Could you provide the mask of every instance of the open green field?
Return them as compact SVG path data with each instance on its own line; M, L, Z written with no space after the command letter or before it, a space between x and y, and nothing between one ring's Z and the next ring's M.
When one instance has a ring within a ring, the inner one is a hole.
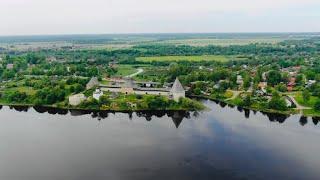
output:
M220 46L240 45L245 45L257 43L262 43L275 44L283 41L287 39L279 38L273 38L269 37L271 38L246 38L236 39L238 38L230 39L186 39L172 40L168 40L159 42L155 42L158 44L162 44L179 45L201 46L215 45Z
M136 68L135 68L131 65L119 65L117 68L117 74L116 72L115 76L125 76L135 73L137 71Z
M24 92L28 95L34 95L36 92L33 88L29 87L21 86L23 87L17 87L9 88L5 89L5 92L10 92L10 91L14 92L15 91Z
M129 65L121 64L117 67L117 73L113 76L127 76L137 72L139 68L144 68L142 69L147 68L151 66L147 64L136 64L132 65L128 64Z
M304 111L303 109L303 113L305 116L320 117L320 112L313 109L305 109Z
M302 93L300 92L296 94L295 97L296 101L301 105L308 107L313 107L318 100L318 98L314 96L311 96L309 101L307 101L307 102L303 100Z
M164 56L146 57L139 57L136 59L137 61L148 62L158 61L162 62L175 61L211 61L226 62L232 59L242 59L240 58L228 56L218 55L204 55L202 56Z

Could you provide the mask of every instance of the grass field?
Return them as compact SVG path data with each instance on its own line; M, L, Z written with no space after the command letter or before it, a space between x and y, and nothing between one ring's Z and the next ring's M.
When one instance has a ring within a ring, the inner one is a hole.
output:
M320 112L318 111L313 110L315 109L305 109L304 111L303 109L303 113L305 116L320 117Z
M309 101L307 101L307 102L303 100L302 93L297 93L295 96L296 101L300 104L300 105L309 107L313 107L318 99L317 97L311 96Z
M26 87L22 86L24 87L17 87L9 88L5 89L6 92L15 91L24 92L28 95L33 95L37 92L32 88L30 87Z
M137 69L135 68L131 65L119 65L117 68L118 71L117 72L115 75L116 76L126 76L134 73L137 72Z
M243 39L245 38L239 39L235 39L237 38L233 39L191 39L173 40L169 40L158 42L155 43L162 44L181 45L201 46L214 45L221 46L240 45L245 45L255 43L266 43L275 44L285 40L286 39L278 38L249 38Z
M211 61L226 62L232 59L240 59L238 58L233 57L218 55L205 55L201 56L165 56L147 57L139 57L135 60L144 62L161 61L163 62L174 61Z

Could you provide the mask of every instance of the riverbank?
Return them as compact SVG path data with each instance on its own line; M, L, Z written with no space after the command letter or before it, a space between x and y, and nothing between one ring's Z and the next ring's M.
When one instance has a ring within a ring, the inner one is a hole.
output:
M87 101L83 103L78 106L73 106L69 105L66 101L61 102L51 105L42 105L30 103L16 103L0 102L1 107L2 106L27 107L36 107L51 108L55 108L67 110L93 111L103 111L122 112L126 112L149 111L200 111L208 108L200 102L187 98L182 98L179 102L169 101L161 101L158 99L152 99L155 101L147 102L142 100L138 101L130 102L130 98L127 99L127 101L120 102L109 102L108 105L104 104L100 104L95 101Z
M301 111L294 109L289 110L291 111L281 111L270 109L265 109L250 107L243 107L236 104L231 101L220 99L214 98L209 96L201 95L193 95L189 97L196 98L205 99L209 100L216 101L224 103L228 105L234 106L238 106L242 108L251 110L256 111L258 111L266 113L270 113L286 115L290 115L301 114L302 116L311 117L320 117L320 113L316 112L313 110L305 110Z
M234 103L232 103L232 101L214 98L209 96L199 95L191 95L190 98L192 98L191 102L195 103L196 105L188 108L184 107L175 106L162 108L155 108L151 109L145 108L129 107L125 108L119 108L103 107L105 108L89 106L91 107L76 107L68 105L65 105L65 103L60 103L53 105L39 105L27 103L5 103L1 102L0 105L3 106L27 107L33 107L54 108L64 110L90 111L98 111L119 112L128 113L132 112L151 111L202 111L207 109L207 107L200 102L192 99L199 99L210 100L214 101L228 105L241 107L241 108L255 111L259 111L265 113L269 113L287 115L291 115L300 114L307 117L320 117L320 113L314 111L312 110L313 109L300 111L292 109L289 111L281 111L270 109L265 109L250 107L246 107L240 106Z

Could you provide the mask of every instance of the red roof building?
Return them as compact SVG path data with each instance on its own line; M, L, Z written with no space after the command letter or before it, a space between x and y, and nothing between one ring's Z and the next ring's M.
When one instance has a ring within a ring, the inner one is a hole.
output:
M288 92L293 91L293 89L296 84L296 78L290 78L290 80L287 85L287 90L290 91Z

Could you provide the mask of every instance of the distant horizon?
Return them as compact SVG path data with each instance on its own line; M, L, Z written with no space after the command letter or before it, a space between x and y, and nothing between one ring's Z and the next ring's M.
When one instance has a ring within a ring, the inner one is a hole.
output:
M1 35L0 33L0 37L19 37L38 36L86 36L105 35L158 35L156 34L163 35L168 35L173 34L171 35L180 34L187 34L185 35L192 34L204 35L209 34L262 34L260 35L265 34L319 34L320 36L320 31L308 32L302 32L304 31L298 32L275 32L269 31L271 32L138 32L118 33L75 33L55 34L26 34L6 35Z
M226 0L222 1L216 0L137 0L67 0L4 0L0 2L0 19L1 25L0 32L0 36L52 35L73 34L98 34L169 33L207 33L262 32L320 32L320 23L318 23L320 18L320 0L262 0L258 1L254 0Z

